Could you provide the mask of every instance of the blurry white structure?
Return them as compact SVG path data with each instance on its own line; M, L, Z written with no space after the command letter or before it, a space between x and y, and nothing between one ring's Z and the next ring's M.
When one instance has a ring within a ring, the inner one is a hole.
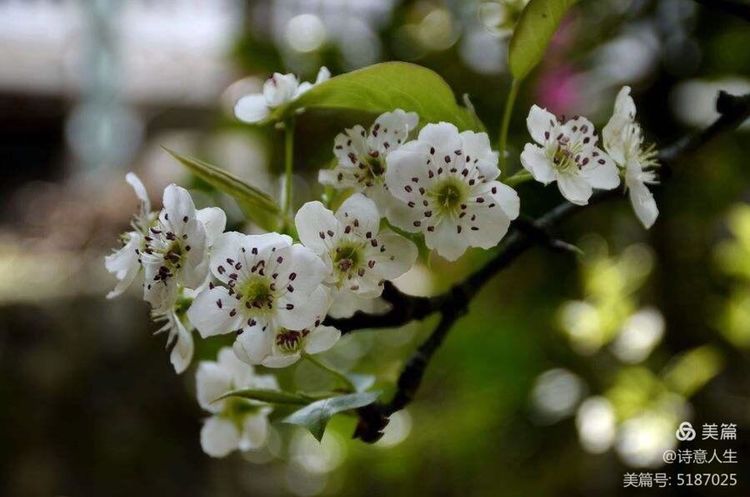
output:
M5 0L0 3L0 67L13 69L0 72L0 91L38 94L77 95L85 85L86 72L81 68L88 39L89 16L103 10L113 27L112 44L120 61L118 83L125 101L141 103L175 103L200 106L213 104L220 93L231 80L231 67L226 56L232 42L240 31L243 17L243 2L238 0L131 0L127 2L99 0ZM106 71L111 68L102 65L98 70Z
M297 70L312 70L313 68L304 67L305 63L319 64L312 59L300 56L320 49L327 43L335 44L341 52L345 67L352 69L371 64L379 60L381 51L380 41L377 32L389 22L395 2L394 0L274 0L266 2L257 2L252 17L254 21L254 31L257 37L268 37L273 41L284 55L286 63Z
M581 444L587 452L598 454L607 451L612 445L615 439L616 431L616 417L614 409L609 401L603 397L595 396L597 397L590 397L581 403L577 412L576 419L576 424Z
M571 414L583 396L586 385L578 376L568 370L560 368L556 368L544 372L537 377L531 395L532 404L538 421L545 424L556 422Z

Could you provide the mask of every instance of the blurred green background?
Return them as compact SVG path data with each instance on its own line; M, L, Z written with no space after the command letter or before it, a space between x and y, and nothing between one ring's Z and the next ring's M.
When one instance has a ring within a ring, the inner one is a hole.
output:
M415 403L394 417L383 440L372 447L350 439L355 420L340 415L320 445L304 432L277 423L267 450L215 460L201 453L198 436L203 415L194 398L194 369L176 377L136 290L113 302L103 298L113 283L102 264L137 203L123 179L130 169L142 176L155 202L170 181L191 187L198 204L225 207L232 227L252 232L233 203L192 178L160 149L161 145L208 160L277 196L282 157L280 132L239 125L230 112L238 96L257 90L271 71L293 72L309 80L323 63L337 74L383 60L408 60L434 69L450 83L459 98L466 93L494 138L509 82L505 58L508 37L524 1L224 0L96 1L0 0L0 496L466 495L479 496L746 495L750 486L750 374L750 178L748 126L684 159L656 195L661 214L651 231L643 231L625 199L582 212L558 232L585 251L580 260L534 248L481 292L435 356ZM620 86L630 84L648 140L662 146L711 122L717 89L739 94L750 91L750 31L746 22L689 0L584 0L570 12L541 66L524 82L511 126L509 172L519 169L518 152L529 139L525 126L526 109L535 102L561 115L583 114L603 126ZM389 392L404 360L435 323L429 320L400 329L347 335L325 358L339 367L378 375L378 388ZM315 172L330 162L334 134L356 123L370 124L373 115L310 112L299 117L295 158L299 203L319 195ZM737 449L738 465L663 466L662 452L677 447L674 432L681 421L738 425L737 441L695 442L682 448ZM481 265L490 254L476 250L452 265L435 258L397 281L406 292L436 294ZM625 472L737 472L737 488L622 488ZM527 183L520 188L523 213L534 216L560 201L556 188ZM305 364L279 374L287 388L317 388L329 381ZM214 338L200 345L197 358L212 359L226 340Z

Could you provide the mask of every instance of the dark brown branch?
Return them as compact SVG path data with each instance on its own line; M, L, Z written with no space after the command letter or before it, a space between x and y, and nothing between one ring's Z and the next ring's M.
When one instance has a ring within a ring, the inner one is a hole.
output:
M410 296L401 292L391 284L386 285L383 296L393 308L385 314L376 316L359 313L348 319L327 319L326 323L336 326L345 333L357 330L399 326L414 320L420 320L433 313L440 313L441 318L432 334L419 347L407 362L397 382L397 389L390 402L373 404L360 409L358 413L361 419L353 436L369 443L377 441L381 436L391 414L402 409L412 401L432 357L453 325L466 311L470 301L482 287L498 273L507 267L530 248L539 244L555 249L570 251L570 245L553 238L548 230L584 208L565 201L534 221L523 218L513 223L512 231L499 246L494 257L484 266L447 292L432 298ZM681 158L688 155L719 135L736 128L750 116L750 94L737 97L720 91L717 101L717 107L720 117L701 132L693 134L662 150L658 158L666 171ZM591 198L588 205L594 205L610 199L622 198L622 190L598 191Z

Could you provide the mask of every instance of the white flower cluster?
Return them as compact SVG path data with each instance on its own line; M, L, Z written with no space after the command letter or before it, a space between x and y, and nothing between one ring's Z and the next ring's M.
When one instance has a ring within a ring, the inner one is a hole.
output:
M562 123L551 113L535 105L531 109L527 118L527 128L536 144L526 144L521 156L521 163L537 181L546 184L556 181L562 195L570 202L579 205L586 205L595 189L611 190L620 185L620 170L623 173L635 213L645 227L650 228L656 220L658 212L653 196L646 185L656 183L656 176L654 170L657 166L656 152L653 146L644 148L643 138L640 126L634 120L636 111L634 102L630 96L630 87L622 87L617 97L613 114L603 131L603 144L606 152L597 146L597 138L593 124L584 117L577 117Z
M519 213L519 197L511 187L499 181L498 153L492 150L487 133L461 132L450 123L428 123L413 137L420 118L414 113L397 109L379 116L368 130L357 125L334 138L335 168L319 172L320 183L351 194L334 212L317 200L302 205L295 217L297 241L282 233L251 235L225 230L226 216L218 207L196 210L188 191L172 184L164 190L162 211L153 213L144 186L133 173L126 175L142 204L129 232L122 236L123 247L106 258L106 267L119 281L109 297L120 295L142 272L144 297L174 344L170 358L178 374L187 368L193 356L192 327L203 337L234 333L234 348L222 350L216 363L202 362L198 370L198 394L201 405L214 415L205 423L201 438L205 452L220 457L237 448L245 450L259 446L266 437L268 409L234 398L215 401L223 394L235 388L276 388L275 379L253 376L252 365L276 368L289 366L304 356L329 350L342 335L336 328L323 324L326 317L344 318L358 311L375 312L382 308L383 284L404 274L416 263L418 248L397 230L423 236L425 245L450 261L458 258L470 247L491 248L500 242ZM640 129L633 119L635 110L626 88L618 98L615 113L604 132L606 153L598 148L593 125L583 117L562 123L546 111L534 106L528 118L529 131L538 145L528 144L520 157L525 168L541 183L557 182L564 197L577 204L586 204L594 188L614 189L620 181L617 165L623 168L636 211L646 226L652 224L657 210L644 183L653 182L654 151L643 151ZM262 95L251 95L240 100L235 111L241 120L257 122L269 115L270 110L294 99L313 85L299 82L295 76L275 74L266 84ZM318 83L329 76L325 67L318 76Z

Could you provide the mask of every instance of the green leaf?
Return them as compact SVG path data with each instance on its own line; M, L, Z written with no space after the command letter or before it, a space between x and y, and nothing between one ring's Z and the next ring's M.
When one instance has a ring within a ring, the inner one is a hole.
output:
M278 404L306 405L310 402L310 398L303 395L285 391L265 389L242 389L229 392L214 400L213 402L231 397L237 397L269 403Z
M284 419L285 423L293 424L306 427L317 440L321 440L328 422L334 414L363 407L372 403L377 399L379 393L373 392L361 392L358 393L333 397L314 402L295 412Z
M273 231L278 227L281 216L281 212L279 206L271 196L237 178L221 168L192 157L181 155L165 147L165 150L195 175L215 188L231 196L235 199L245 215L261 227L269 231Z
M268 121L276 121L283 120L300 109L349 109L381 114L398 108L419 113L421 124L443 121L454 123L461 130L484 130L483 125L469 109L458 105L454 93L444 79L432 70L413 64L402 62L385 62L334 77L327 81L317 85L295 100L274 110Z
M516 80L523 80L542 59L550 41L567 10L574 4L577 0L531 0L524 9L514 30L509 46L509 64L511 73Z

